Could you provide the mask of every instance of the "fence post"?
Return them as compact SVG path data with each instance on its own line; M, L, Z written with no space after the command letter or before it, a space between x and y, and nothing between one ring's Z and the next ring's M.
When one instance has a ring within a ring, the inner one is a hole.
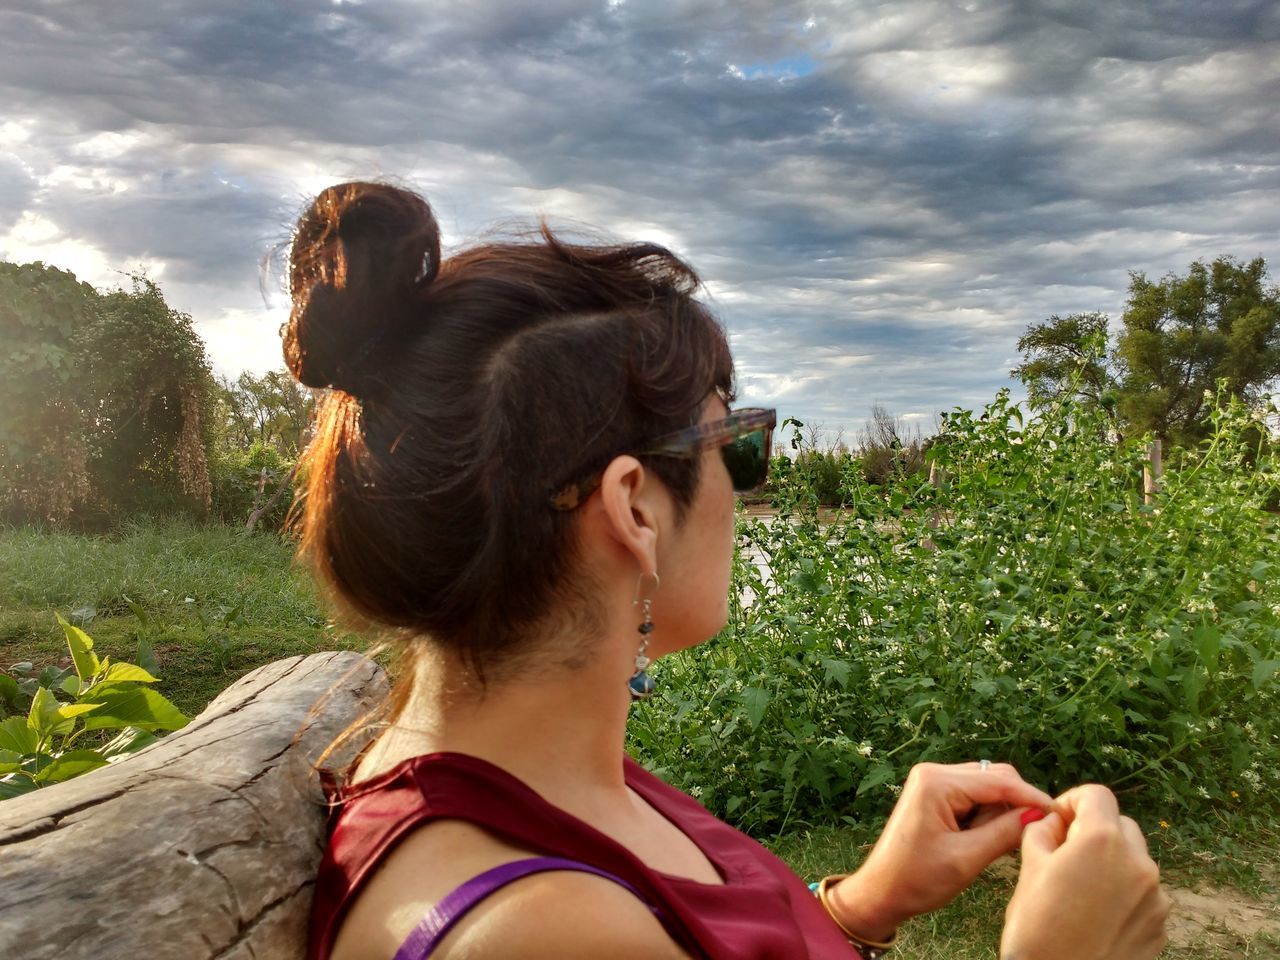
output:
M1148 444L1147 453L1148 464L1143 469L1143 482L1144 504L1149 505L1153 504L1160 489L1160 482L1163 474L1162 459L1162 440L1156 437Z

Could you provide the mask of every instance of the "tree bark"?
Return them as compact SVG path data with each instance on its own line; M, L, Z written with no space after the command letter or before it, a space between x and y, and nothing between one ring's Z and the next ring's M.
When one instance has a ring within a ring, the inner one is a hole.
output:
M312 763L337 734L385 695L386 679L380 667L358 654L347 652L294 657L260 667L228 688L189 725L123 761L72 780L0 803L0 957L27 960L249 960L302 958L311 893L324 842L326 817L322 791Z

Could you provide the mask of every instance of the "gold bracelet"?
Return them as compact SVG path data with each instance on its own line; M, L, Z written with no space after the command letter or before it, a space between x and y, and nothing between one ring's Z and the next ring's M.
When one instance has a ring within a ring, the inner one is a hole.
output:
M887 941L881 942L870 940L849 930L834 912L828 899L829 886L847 878L849 874L825 876L817 885L815 892L822 906L828 915L850 942L861 953L865 960L877 960L897 942L898 934L896 930Z

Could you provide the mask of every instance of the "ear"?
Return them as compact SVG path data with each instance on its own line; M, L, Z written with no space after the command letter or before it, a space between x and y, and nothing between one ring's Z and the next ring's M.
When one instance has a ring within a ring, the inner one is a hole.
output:
M603 472L600 490L600 506L606 530L622 549L631 554L641 573L655 573L657 568L657 548L662 499L666 491L635 457L624 455L615 458Z

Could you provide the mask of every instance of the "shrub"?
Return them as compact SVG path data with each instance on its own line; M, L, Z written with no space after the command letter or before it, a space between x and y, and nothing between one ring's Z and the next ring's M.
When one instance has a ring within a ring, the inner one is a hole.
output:
M38 678L29 676L29 664L17 665L18 678L0 674L0 714L24 707L24 713L0 720L0 800L88 773L155 741L154 731L179 729L189 720L164 697L149 687L157 679L143 666L97 658L90 636L60 617L73 667L65 669L47 668ZM147 648L141 648L139 660L148 660ZM112 739L103 741L103 732L116 732Z
M274 447L255 440L248 448L222 447L217 449L211 466L212 498L212 513L222 521L243 526L252 511L269 499L289 474L295 464ZM270 511L260 519L259 526L265 529L280 530L283 526L293 498L291 488L279 497Z
M822 525L807 488L779 488L775 520L742 520L730 622L717 640L657 665L658 693L632 719L635 754L719 813L755 831L884 814L909 767L919 761L1010 760L1032 781L1055 790L1083 781L1103 781L1124 792L1130 809L1207 822L1214 807L1242 803L1273 807L1280 792L1280 529L1259 507L1280 485L1276 458L1249 450L1250 416L1236 404L1214 413L1209 440L1168 475L1156 506L1141 498L1142 442L1110 445L1091 411L1067 404L1035 409L1030 420L1003 394L980 415L955 411L929 452L946 478L940 486L900 480L884 492L850 478L844 510Z

